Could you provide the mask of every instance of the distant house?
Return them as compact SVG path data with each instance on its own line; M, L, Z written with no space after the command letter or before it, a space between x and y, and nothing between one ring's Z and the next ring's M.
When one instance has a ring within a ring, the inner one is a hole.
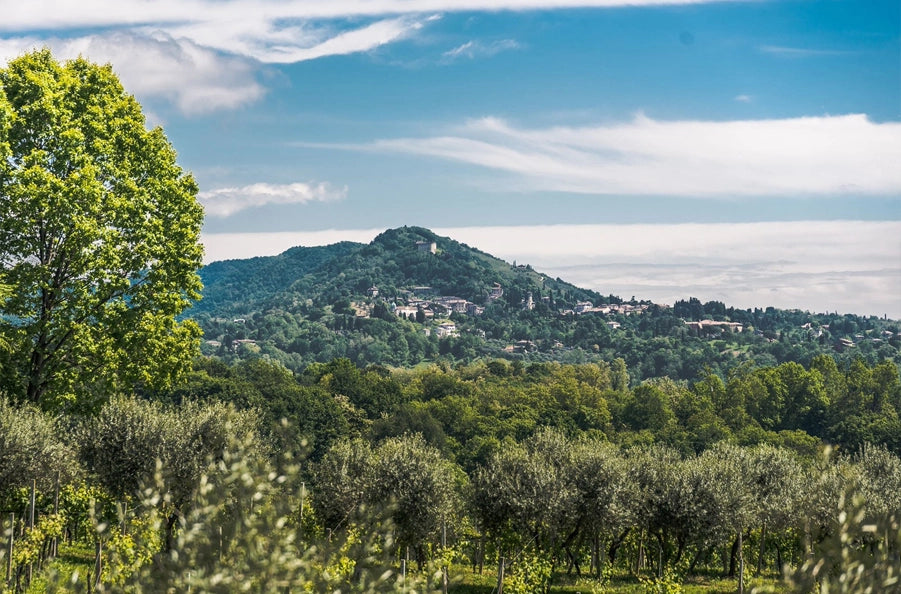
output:
M414 306L400 306L395 309L395 314L401 317L407 318L412 315L415 316L418 310L418 308Z
M532 293L528 292L526 297L523 301L523 309L530 311L534 309L535 305Z
M473 303L467 303L466 308L466 313L471 316L478 316L484 313L484 307L477 305Z
M378 296L379 294L379 289L375 286L373 286L368 289L367 293L370 298L374 298Z
M437 326L435 330L436 335L440 338L458 336L458 332L455 323L451 322L445 322Z
M722 330L728 330L734 332L742 332L744 328L741 323L709 320L703 320L695 322L684 322L691 329L699 332L708 330L715 328Z
M515 343L512 347L512 353L524 353L534 351L537 349L537 345L533 341L525 340L520 340Z
M574 309L575 313L579 314L584 313L594 308L594 304L588 301L582 301L584 302L579 302L575 305Z
M436 242L418 241L416 244L417 249L422 252L427 252L435 255L437 249Z
M502 286L498 283L494 283L494 286L490 290L488 296L488 300L496 300L502 297L504 292Z
M434 300L435 303L443 307L449 311L460 313L465 313L467 308L467 300L454 296L445 296L443 297L439 297Z

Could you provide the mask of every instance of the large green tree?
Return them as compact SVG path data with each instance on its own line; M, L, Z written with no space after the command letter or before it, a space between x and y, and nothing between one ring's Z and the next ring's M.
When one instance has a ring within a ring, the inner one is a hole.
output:
M12 287L12 295L0 300L0 336L10 344L2 380L11 397L50 408L94 406L113 392L139 385L162 387L188 368L197 350L200 329L192 322L178 322L176 318L199 295L202 249L198 242L203 210L196 200L197 184L176 163L176 154L160 127L148 130L139 103L123 88L110 66L98 66L80 58L59 64L45 48L13 60L0 73L0 282Z

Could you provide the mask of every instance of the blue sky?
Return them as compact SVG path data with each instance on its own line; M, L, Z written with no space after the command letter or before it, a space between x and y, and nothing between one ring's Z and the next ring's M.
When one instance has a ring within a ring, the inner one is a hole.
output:
M693 295L745 307L770 305L901 317L901 4L895 0L859 2L838 0L697 2L593 0L169 0L11 3L0 23L0 62L46 44L62 59L80 54L112 65L143 104L150 123L163 125L184 167L196 175L207 212L204 234L208 260L276 253L292 245L371 238L377 231L410 223L430 227L510 260L518 260L600 291L667 302Z

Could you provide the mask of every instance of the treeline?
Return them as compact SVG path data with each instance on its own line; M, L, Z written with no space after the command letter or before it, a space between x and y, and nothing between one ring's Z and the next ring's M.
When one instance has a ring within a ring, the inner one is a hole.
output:
M373 441L409 433L422 435L426 441L468 471L511 444L521 442L547 426L571 436L585 435L622 446L661 443L685 455L699 453L723 440L742 445L770 444L813 456L822 441L853 452L866 443L882 445L901 455L901 384L897 365L888 360L871 366L858 359L841 368L832 357L817 356L808 367L792 362L770 367L741 366L724 378L710 372L694 383L659 378L633 383L624 360L573 365L493 360L455 367L433 366L408 370L373 366L359 368L345 358L310 366L297 376L279 364L260 358L230 366L215 359L200 359L186 381L175 390L145 396L174 402L219 400L259 411L269 425L285 417L294 430L278 439L293 441L290 450L305 439L315 460L337 440L361 438Z
M897 518L901 512L901 466L896 443L901 396L897 367L888 361L871 367L859 362L844 370L825 357L807 369L796 364L742 370L723 380L712 374L693 384L654 379L631 387L625 363L570 365L490 361L455 369L435 367L415 370L359 369L346 359L313 366L297 377L278 364L257 360L230 367L214 360L200 360L188 381L170 392L112 399L91 415L51 415L26 405L0 404L0 507L21 519L5 531L14 537L13 576L36 559L40 537L88 543L100 561L93 577L112 591L231 590L244 581L259 588L342 588L347 591L393 591L417 578L420 588L439 587L448 567L505 573L506 592L537 592L562 573L590 575L601 581L613 570L672 584L692 575L743 575L742 566L773 577L785 563L796 568L802 584L809 559L833 563L817 579L843 573L848 555L860 557L872 582L885 585L899 556ZM39 493L35 528L21 525L33 481ZM51 513L55 480L62 484L58 514ZM850 439L838 427L868 427ZM839 445L831 458L821 457L823 444Z

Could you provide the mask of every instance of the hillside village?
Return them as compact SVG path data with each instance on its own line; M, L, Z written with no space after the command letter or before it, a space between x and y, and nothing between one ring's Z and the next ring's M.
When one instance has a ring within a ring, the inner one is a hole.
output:
M297 370L328 357L345 356L359 364L375 363L401 365L442 358L467 361L486 356L545 361L609 358L635 345L626 358L641 376L695 377L700 366L697 353L706 353L724 370L764 354L776 361L795 360L823 352L850 357L895 357L901 338L892 321L768 308L736 309L716 301L704 303L694 297L667 305L605 296L546 276L523 264L509 263L419 228L404 228L386 231L369 245L340 244L318 248L295 248L278 257L254 263L232 262L213 266L204 280L211 304L199 318L205 333L204 352L225 357L272 357ZM254 293L248 294L248 279L253 279Z

